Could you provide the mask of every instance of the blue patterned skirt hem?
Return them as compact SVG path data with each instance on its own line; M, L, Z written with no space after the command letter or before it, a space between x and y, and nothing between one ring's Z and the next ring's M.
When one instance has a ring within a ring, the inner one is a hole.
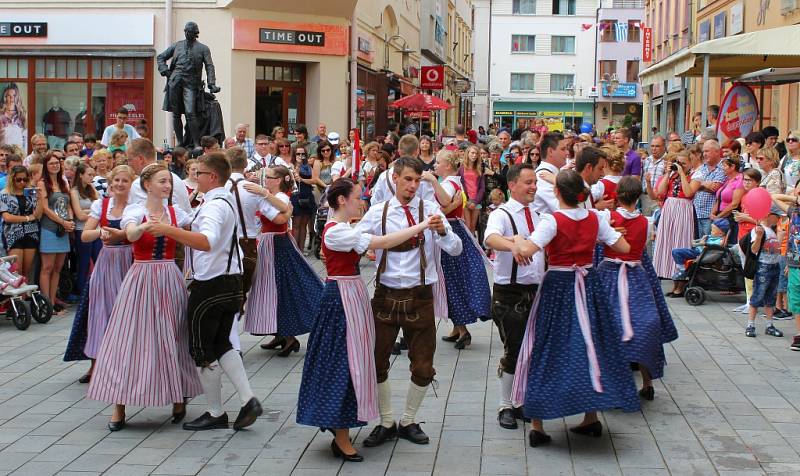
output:
M595 270L591 268L585 278L586 298L592 337L600 369L600 376L603 392L596 392L592 385L586 347L577 316L574 291L575 273L570 271L551 271L547 273L539 289L540 299L533 329L535 333L524 403L524 412L527 417L539 419L552 419L585 412L618 409L628 412L640 410L640 402L629 365L623 356L620 323L611 315L607 298Z
M277 334L281 336L298 336L308 333L312 328L315 318L314 314L316 310L323 291L323 284L306 260L297 250L288 234L279 234L274 237L273 241L275 262L274 269L277 292Z
M628 300L633 336L631 340L622 343L624 354L627 361L636 362L646 367L653 379L662 378L665 361L665 356L661 339L661 322L651 287L637 284L647 282L646 271L640 266L627 268L627 275L629 295ZM609 300L610 307L615 318L621 323L621 313L618 292L618 276L620 264L611 262L604 262L599 265L598 273Z
M88 319L89 297L89 282L87 281L74 316L72 328L67 345L63 360L67 362L72 361L89 360L89 358L84 352L85 345L88 337Z
M315 322L311 330L307 346L300 389L296 421L300 424L324 428L352 428L364 426L367 422L357 420L357 401L349 370L346 335L346 319L337 281L328 281L324 288Z
M461 239L463 250L459 256L451 256L446 253L441 253L441 262L447 295L448 317L455 325L465 325L474 323L479 319L485 320L490 316L491 308L491 295L488 278L481 250L474 246L473 240L469 235L469 231L461 220L451 220L450 223L455 234Z
M678 333L675 324L668 307L659 279L655 270L651 259L646 251L644 251L641 260L642 266L646 272L649 283L652 288L656 306L659 314L661 329L661 341L663 345L678 339Z

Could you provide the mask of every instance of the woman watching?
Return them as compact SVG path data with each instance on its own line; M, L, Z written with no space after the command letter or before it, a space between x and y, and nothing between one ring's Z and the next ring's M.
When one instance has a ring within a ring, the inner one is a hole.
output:
M190 204L192 208L196 208L202 202L202 195L198 189L197 180L198 163L195 159L191 159L186 162L187 177L184 180L189 197Z
M293 208L293 234L299 250L304 250L308 228L312 217L316 211L316 204L313 192L313 185L317 183L313 176L313 171L312 167L309 163L309 159L305 147L300 146L295 149L295 156L297 163L294 173L294 179L297 184L298 192L291 195L291 201Z
M759 166L762 172L762 178L760 186L766 189L771 194L780 194L784 192L786 188L782 173L778 168L779 164L779 155L776 149L771 147L766 147L758 150L755 155L756 162Z
M39 250L41 254L41 267L39 281L39 285L43 294L47 296L53 304L54 314L63 316L64 306L56 301L56 296L60 275L66 256L70 249L70 243L68 233L74 231L73 211L71 206L69 186L64 176L61 161L51 150L45 156L46 170L38 188L43 189L41 199L44 203L43 214L41 221L41 236L39 246Z
M3 237L8 254L17 258L17 266L21 276L28 277L32 271L36 254L39 247L39 221L43 213L43 205L45 193L40 189L28 187L31 185L29 171L24 166L15 166L10 170L5 189L0 196L0 210L3 220Z
M98 239L87 241L80 239L87 221L92 203L98 199L99 195L92 185L94 170L90 167L81 163L76 168L75 182L70 193L70 201L75 219L75 231L76 253L78 258L77 277L77 293L83 293L88 281L90 262L96 262L103 243Z
M423 169L425 170L432 171L435 165L434 160L435 158L433 150L433 144L432 139L428 136L423 135L419 141L419 158L423 161L424 165Z
M800 180L800 131L791 131L785 141L787 152L782 161L781 167L786 185L786 194L792 193L796 185Z
M735 244L737 240L738 231L735 220L733 218L733 212L738 209L742 198L745 192L743 184L743 175L738 172L739 160L735 155L724 159L721 164L726 176L725 182L716 193L715 201L711 211L710 219L713 221L719 218L726 218L730 223L730 230L728 244Z
M332 182L332 178L331 169L336 159L335 158L332 144L325 140L319 142L317 152L318 150L318 160L315 160L313 164L313 172L312 176L315 180L315 184L318 188L320 192L324 191Z
M467 196L467 204L463 211L464 217L464 221L471 234L475 232L479 215L480 215L485 194L485 179L478 146L473 145L468 147L465 155L466 159L463 165L458 169L458 174L464 186L464 191Z

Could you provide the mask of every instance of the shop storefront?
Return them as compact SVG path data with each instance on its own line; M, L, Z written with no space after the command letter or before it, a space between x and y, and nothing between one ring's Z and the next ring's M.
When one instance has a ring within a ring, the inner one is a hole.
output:
M78 15L45 15L15 15L8 24L15 26L10 36L0 37L0 94L3 100L0 109L6 116L0 131L0 142L18 145L26 152L32 135L37 133L46 134L49 147L58 148L63 147L70 133L94 134L99 141L106 126L115 122L116 111L124 107L129 111L128 122L135 126L144 121L151 126L153 118L153 60L154 48L153 16L149 14L132 14L123 18L113 15L97 15L93 20L118 33L110 42L100 30L74 28Z
M573 113L572 103L555 103L533 102L529 103L517 102L506 102L498 101L493 104L493 123L499 127L514 130L520 128L530 128L537 124L544 123L550 131L563 131L574 122L578 126L584 122L593 122L592 103L580 103L576 102Z

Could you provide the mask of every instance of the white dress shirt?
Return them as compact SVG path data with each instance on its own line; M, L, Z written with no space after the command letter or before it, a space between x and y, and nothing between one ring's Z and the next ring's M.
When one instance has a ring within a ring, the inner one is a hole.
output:
M392 170L391 168L382 173L379 177L375 185L372 189L372 193L371 204L375 204L389 200L395 195L396 185L392 182L391 190L386 180L391 180ZM418 189L416 195L426 201L436 201L433 187L428 183L424 181L421 181Z
M559 203L555 196L554 189L554 185L548 181L540 178L540 172L546 171L552 173L554 176L558 174L559 170L556 166L546 162L542 162L536 170L537 178L537 188L533 204L534 209L540 213L552 213L559 208Z
M104 199L101 198L94 201L90 207L89 216L95 219L99 222L102 211L102 204ZM106 216L108 220L112 220L121 219L121 217L116 217L112 216L112 212L115 205L115 199L112 195L109 199L109 203L107 211Z
M496 210L492 211L489 215L485 232L484 245L490 236L497 235L504 237L514 237L514 231L508 216L503 210L509 211L514 220L517 234L525 238L529 238L530 234L524 210L526 206L511 198L507 203L503 204ZM525 265L518 265L516 281L519 284L541 284L544 274L544 253L535 253L532 263ZM497 251L494 263L494 283L504 285L510 284L511 273L514 260L512 252ZM538 228L541 219L539 214L535 211L532 202L528 206L534 226L534 230Z
M419 219L419 206L423 203L425 217L436 214L442 217L446 231L446 235L442 236L430 229L425 231L424 251L426 255L425 285L435 283L438 279L434 254L434 246L439 246L443 251L452 256L458 256L462 251L462 243L460 239L453 231L440 209L437 203L414 197L409 204L409 210L416 224ZM420 247L406 252L388 252L386 270L381 274L380 283L388 287L396 289L406 289L421 285L420 278ZM381 224L384 207L384 203L377 203L369 209L356 227L359 232L378 236L382 234ZM393 196L389 202L386 221L386 234L408 228L408 221L405 213L398 199ZM379 267L384 250L376 250L376 265Z
M245 221L243 228L237 205L236 198L232 188L233 184L229 181L225 184L225 189L229 191L233 197L232 205L234 205L235 214L239 225L237 229L238 237L243 239L245 230L249 238L256 238L259 233L261 225L260 221L257 215L262 197L248 191L243 187L246 181L241 173L232 173L230 177L233 181L242 180L238 182L237 187L241 204L242 211Z
M205 193L203 203L197 207L195 216L191 224L191 231L201 233L206 236L210 246L210 251L201 251L187 248L188 269L192 270L194 279L201 281L207 281L226 274L242 274L241 265L242 252L237 240L233 241L233 237L238 220L234 212L235 208L235 198L223 187L218 187ZM230 268L228 272L228 261L230 255ZM233 244L233 253L230 252Z
M254 152L253 156L248 159L248 164L245 170L247 172L251 170L258 165L262 168L281 165L283 166L287 166L287 163L279 156L275 156L268 154L264 157L260 156L257 152Z
M582 208L576 208L574 209L560 209L553 213L561 213L575 221L579 221L585 219L589 213L596 213L599 226L596 241L610 246L617 242L622 235L611 227L607 220L604 216L593 209L589 210ZM529 239L541 249L544 249L555 237L557 233L557 223L554 215L542 214L540 222Z
M360 231L348 223L337 222L325 231L324 238L325 246L331 250L341 252L347 252L354 251L361 255L367 250L372 239L372 235Z
M175 207L180 209L187 214L191 214L193 211L190 204L188 191L183 180L172 172L173 204ZM132 184L129 194L129 203L133 204L136 203L144 204L147 198L147 194L142 187L140 182L140 178L137 177ZM166 198L163 203L167 204Z
M121 229L125 229L128 224L140 225L148 214L146 207L144 203L134 203L125 207L121 221ZM189 225L193 216L192 214L187 214L178 208L174 208L177 226L182 228ZM169 210L165 204L164 209L165 214L163 220L165 223L170 217Z

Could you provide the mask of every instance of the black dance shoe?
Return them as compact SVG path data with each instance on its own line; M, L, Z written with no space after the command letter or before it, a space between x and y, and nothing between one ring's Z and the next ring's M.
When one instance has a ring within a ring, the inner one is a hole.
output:
M429 438L422 430L418 423L413 423L406 426L400 425L399 424L397 432L399 437L416 444L429 444Z
M654 400L654 387L650 386L643 388L639 391L639 396L645 399L645 400L652 401Z
M498 414L498 422L501 427L507 429L517 429L518 425L514 413L514 409L504 408Z
M529 445L532 447L536 447L545 445L551 443L551 437L545 433L539 432L535 430L531 430L529 433Z
M78 383L85 384L86 384L90 383L92 375L88 373L82 376L78 379Z
M442 336L441 339L442 341L449 342L455 342L459 340L459 334L454 334L456 335L450 335Z
M218 429L228 429L228 418L227 413L224 413L218 417L214 417L208 412L205 413L193 421L184 423L182 427L184 430L193 431L200 431Z
M603 427L601 422L597 421L592 423L580 426L570 428L570 431L576 434L598 438L602 436L602 431Z
M341 458L345 461L352 462L362 462L364 458L357 452L353 454L347 454L343 452L334 439L331 445L331 449L334 457Z
M376 447L389 440L392 440L396 438L398 433L397 425L393 423L392 427L387 428L379 424L373 430L363 443L365 447Z
M522 420L529 423L531 419L525 416L524 413L524 406L519 406L521 407L517 407L513 408L514 416L517 420Z
M257 420L258 416L262 415L263 411L259 401L254 396L241 408L233 426L234 430L238 431L253 424Z
M283 350L282 350L276 354L278 357L287 357L293 352L297 353L300 349L300 344L298 340L295 340L292 345L287 346L289 347L284 346Z
M281 337L282 338L276 338L269 342L270 343L261 344L260 347L265 350L270 350L275 349L279 347L283 348L284 347L286 343L286 339Z
M124 415L121 420L117 421L111 421L108 423L108 427L109 431L114 432L120 431L120 430L124 429L126 425L126 421Z
M462 350L464 349L471 344L471 334L468 332L458 338L456 342L454 347L457 349Z

